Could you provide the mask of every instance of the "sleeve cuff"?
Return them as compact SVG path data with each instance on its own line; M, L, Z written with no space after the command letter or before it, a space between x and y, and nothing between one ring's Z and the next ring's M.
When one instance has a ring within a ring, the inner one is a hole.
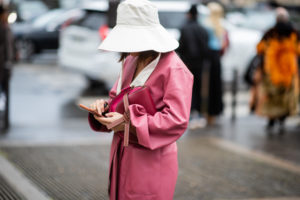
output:
M109 132L111 131L107 129L106 126L104 126L95 119L91 113L89 113L88 118L89 124L92 130L99 132Z

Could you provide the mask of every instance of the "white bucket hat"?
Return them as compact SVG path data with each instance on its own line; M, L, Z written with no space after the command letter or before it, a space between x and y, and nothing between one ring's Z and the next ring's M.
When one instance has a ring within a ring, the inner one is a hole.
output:
M150 50L153 50L157 52L168 52L176 49L179 45L177 41L169 34L165 28L161 26L158 16L158 9L154 4L147 0L126 0L119 5L117 11L117 21L116 26L112 29L108 35L100 45L99 49L103 50L119 52L138 52Z

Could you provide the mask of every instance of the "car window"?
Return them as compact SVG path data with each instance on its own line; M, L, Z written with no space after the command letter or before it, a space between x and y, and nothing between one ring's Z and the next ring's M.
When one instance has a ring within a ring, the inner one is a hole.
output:
M21 3L20 2L19 9L19 13L22 20L29 20L33 18L46 12L48 9L42 2L34 1L26 1Z
M49 23L49 22L58 17L65 11L58 9L57 10L53 10L35 19L32 24L34 28L38 28L43 27Z
M159 14L159 19L161 24L166 28L172 28L170 29L180 28L183 24L185 20L185 12L174 12L160 11Z
M76 9L72 9L74 10L69 10L62 13L55 18L51 19L47 25L47 30L51 32L52 31L59 30L63 24L67 22L68 23L72 23L72 21L77 21L75 20L81 19L84 14L82 10Z
M107 19L105 13L92 11L86 11L86 13L84 17L77 22L75 24L80 26L88 28L94 30L98 30L100 26L101 26L107 23Z

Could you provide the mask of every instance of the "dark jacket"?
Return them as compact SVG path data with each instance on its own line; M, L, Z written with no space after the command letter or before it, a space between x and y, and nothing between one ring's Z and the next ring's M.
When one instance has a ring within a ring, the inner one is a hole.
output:
M8 26L1 24L0 25L0 80L1 82L7 78L9 78L9 76L12 64L13 58L13 37L11 32Z
M193 63L194 60L198 63L197 61L202 60L206 57L208 48L208 35L205 29L195 20L188 20L186 24L181 28L181 33L179 41L179 47L177 51L183 60L187 65L189 65L189 63ZM191 69L192 66L187 66Z

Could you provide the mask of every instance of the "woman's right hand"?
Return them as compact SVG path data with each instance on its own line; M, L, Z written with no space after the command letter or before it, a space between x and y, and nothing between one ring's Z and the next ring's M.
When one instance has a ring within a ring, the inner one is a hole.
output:
M105 100L101 99L100 100L96 100L95 102L90 105L90 108L94 110L98 113L100 117L105 117L101 114L105 112L105 104L107 104L107 102Z

